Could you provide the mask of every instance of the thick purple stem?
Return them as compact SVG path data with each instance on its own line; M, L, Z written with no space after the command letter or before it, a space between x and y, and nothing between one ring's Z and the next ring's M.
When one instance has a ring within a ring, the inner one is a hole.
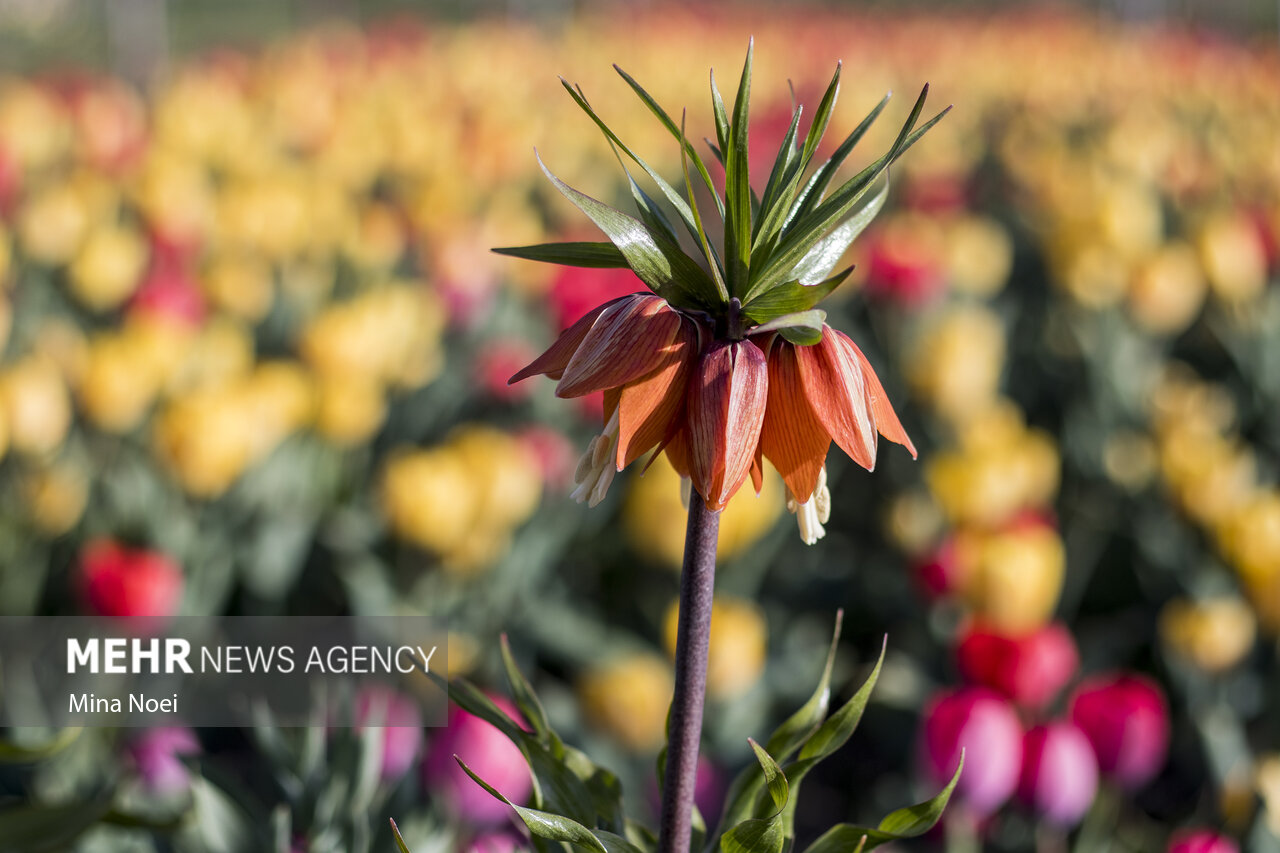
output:
M658 853L689 853L691 842L691 821L704 706L708 649L714 585L714 577L720 513L710 511L695 490L690 499L683 565L681 574L674 691L670 716L670 733L662 798Z

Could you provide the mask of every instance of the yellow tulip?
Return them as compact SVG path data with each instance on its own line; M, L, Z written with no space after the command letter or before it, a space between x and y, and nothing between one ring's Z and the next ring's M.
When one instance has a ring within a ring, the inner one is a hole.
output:
M731 699L744 693L756 684L764 670L767 654L767 636L763 613L754 603L744 600L718 596L713 603L712 609L707 671L707 689L710 695L722 699ZM664 622L664 641L669 657L674 659L677 637L679 608L676 600L668 609Z
M657 749L665 740L665 721L673 690L673 676L667 663L656 654L639 652L626 655L594 667L580 677L577 687L579 700L589 721L612 736L630 750L637 752L649 752Z

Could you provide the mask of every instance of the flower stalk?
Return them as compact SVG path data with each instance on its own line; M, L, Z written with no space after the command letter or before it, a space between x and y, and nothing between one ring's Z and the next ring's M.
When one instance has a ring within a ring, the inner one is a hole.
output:
M720 512L709 510L701 498L689 501L685 548L680 584L674 691L670 713L666 768L662 793L658 852L663 853L690 853L692 814L705 698L706 678Z

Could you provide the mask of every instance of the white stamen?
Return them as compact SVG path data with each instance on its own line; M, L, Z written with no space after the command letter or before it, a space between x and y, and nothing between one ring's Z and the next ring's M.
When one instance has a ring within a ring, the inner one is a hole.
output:
M788 491L787 510L796 515L801 538L805 544L811 545L825 536L824 524L830 520L831 498L827 483L825 465L821 471L814 493L805 502L800 502Z
M618 469L615 462L619 424L618 411L616 407L603 432L592 439L580 460L575 471L575 481L576 487L571 493L571 498L580 503L585 502L591 507L595 507L603 500Z
M681 501L683 508L687 511L689 508L692 495L692 482L690 477L681 477L680 490Z

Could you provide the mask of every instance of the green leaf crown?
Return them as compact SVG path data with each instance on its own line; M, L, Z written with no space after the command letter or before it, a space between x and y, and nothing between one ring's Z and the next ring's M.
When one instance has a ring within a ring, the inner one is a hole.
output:
M570 266L631 269L647 287L676 307L747 327L762 326L778 330L797 343L817 343L826 314L812 309L847 277L852 267L832 273L847 248L883 207L888 191L888 168L949 110L949 106L917 128L928 91L926 83L891 147L875 161L832 189L838 170L887 105L887 93L823 163L814 160L836 104L841 72L839 63L803 139L797 136L803 109L798 103L762 193L752 190L748 176L749 116L753 45L749 45L731 114L711 74L711 90L716 140L707 144L725 171L724 193L718 191L705 162L685 135L685 115L679 125L626 71L614 68L680 145L685 187L683 196L615 134L590 105L580 87L561 81L572 98L602 131L621 164L637 208L638 219L567 186L538 161L551 183L605 233L610 242L566 242L494 249L505 255ZM701 255L695 260L680 247L680 235L670 216L634 179L628 159L650 178ZM708 223L695 199L695 180L704 185L723 224L723 237L718 245L709 238ZM866 203L858 205L883 175L885 179Z

